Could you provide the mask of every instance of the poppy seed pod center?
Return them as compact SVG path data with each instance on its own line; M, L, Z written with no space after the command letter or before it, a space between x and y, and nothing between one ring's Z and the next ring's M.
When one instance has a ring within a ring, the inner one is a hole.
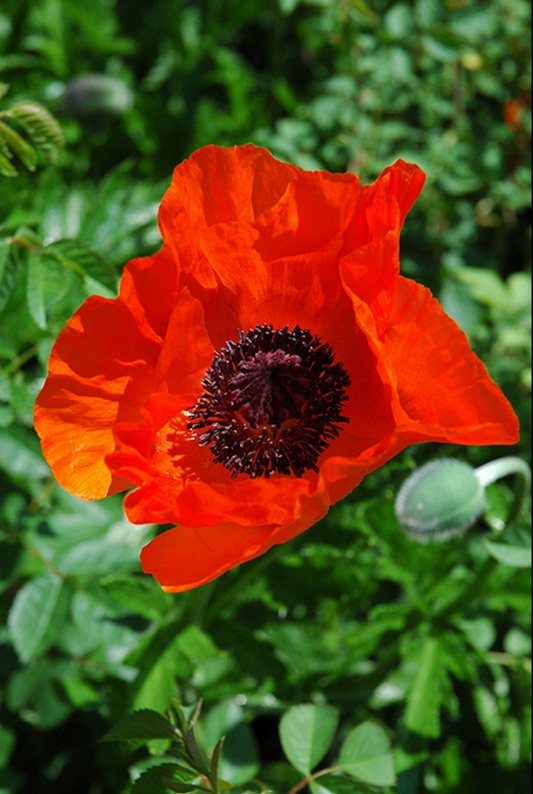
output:
M317 471L317 459L341 430L338 424L349 420L341 414L343 404L348 398L345 390L351 382L341 363L335 363L332 348L302 328L274 330L271 325L261 325L245 334L241 330L238 343L229 342L215 357L202 382L204 392L189 413L188 427L201 446L209 446L217 463L221 463L232 472L233 478L242 472L253 478L278 473L300 477L309 469Z

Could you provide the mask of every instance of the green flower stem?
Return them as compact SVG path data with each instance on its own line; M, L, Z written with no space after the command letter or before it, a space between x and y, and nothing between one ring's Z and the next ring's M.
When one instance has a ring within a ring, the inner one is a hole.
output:
M476 469L475 474L483 488L504 477L514 474L515 478L513 487L514 499L501 532L514 522L519 515L526 495L529 490L531 482L531 472L527 463L519 457L505 457L490 462ZM485 562L474 579L458 597L439 613L435 616L434 625L441 628L447 619L453 614L462 610L469 605L472 600L479 597L487 588L488 584L499 564L495 558L489 557Z
M514 500L503 528L508 527L517 518L520 513L525 497L529 490L531 482L531 471L527 463L521 458L511 456L497 459L481 466L475 470L475 474L483 488L485 488L499 479L513 474L515 475L513 491L514 495Z

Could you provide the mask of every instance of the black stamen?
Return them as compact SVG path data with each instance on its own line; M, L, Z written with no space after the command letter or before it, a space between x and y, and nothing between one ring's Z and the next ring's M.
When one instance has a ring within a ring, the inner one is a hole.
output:
M202 446L209 446L216 462L222 463L235 476L243 472L251 477L268 476L276 472L301 477L308 468L318 472L317 461L320 455L339 434L338 424L350 421L340 413L347 398L345 390L351 382L341 363L335 363L332 348L298 326L291 332L286 328L274 331L270 325L261 325L245 334L241 330L239 343L229 342L215 357L202 382L204 392L189 413L188 427Z

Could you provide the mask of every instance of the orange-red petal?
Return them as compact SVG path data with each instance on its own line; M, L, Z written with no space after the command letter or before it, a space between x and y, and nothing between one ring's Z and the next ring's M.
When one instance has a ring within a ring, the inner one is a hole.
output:
M44 454L60 484L74 495L86 499L97 499L130 487L129 482L112 474L105 462L106 456L115 450L114 427L118 422L139 421L140 407L154 390L155 370L162 342L158 334L166 326L159 307L172 297L171 285L158 302L153 297L153 289L145 289L147 282L168 279L173 266L166 249L158 254L143 260L135 260L129 264L123 277L121 297L111 300L96 296L89 298L72 317L54 345L50 359L48 377L37 399L34 413L35 427L40 437Z
M309 528L364 478L409 444L429 440L476 444L515 443L518 425L511 408L470 349L465 337L427 290L399 276L399 235L406 215L422 188L425 176L417 167L398 160L371 185L362 187L354 174L309 173L276 160L265 150L250 146L229 148L206 146L177 168L160 210L159 221L165 245L156 256L132 261L124 271L118 299L91 298L76 313L58 339L50 360L49 376L36 404L35 418L45 454L62 486L84 498L96 498L135 485L124 501L126 513L133 522L180 525L156 538L142 551L143 566L169 591L182 591L201 584ZM202 379L216 352L242 332L262 324L305 328L329 345L351 378L345 414L350 421L318 459L318 473L308 469L301 478L274 474L268 479L239 474L235 479L187 429L188 413L203 392Z
M426 288L408 279L400 278L396 300L388 327L383 337L383 361L395 384L403 415L398 421L403 432L420 433L420 441L424 435L433 440L444 440L461 444L515 444L518 440L518 421L509 403L487 372L485 367L471 350L465 335Z

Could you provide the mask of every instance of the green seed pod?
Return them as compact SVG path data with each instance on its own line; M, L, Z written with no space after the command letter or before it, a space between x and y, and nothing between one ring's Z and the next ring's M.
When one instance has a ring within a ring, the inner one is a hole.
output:
M63 100L64 107L67 112L75 116L121 115L133 105L133 94L129 87L121 80L110 75L93 73L81 75L73 79L67 84Z
M407 534L421 542L427 542L444 540L462 533L470 527L482 513L484 505L484 489L472 467L466 463L453 459L441 459L429 463L417 470L404 482L396 498L395 509L398 522Z

